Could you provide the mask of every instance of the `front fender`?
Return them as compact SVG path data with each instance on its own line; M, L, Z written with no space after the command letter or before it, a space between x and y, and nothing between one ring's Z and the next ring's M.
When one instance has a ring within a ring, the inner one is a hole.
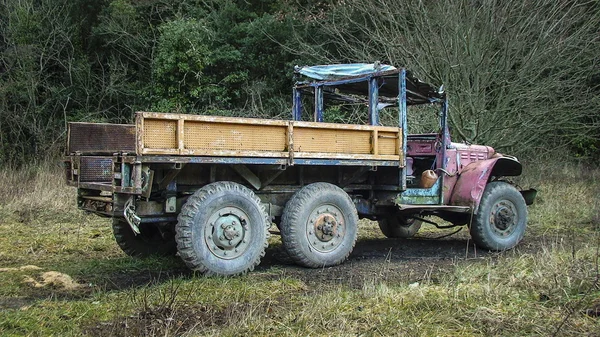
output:
M475 212L478 207L484 190L488 181L491 176L519 176L522 172L522 164L512 157L503 157L499 156L490 159L473 162L464 167L460 172L458 179L454 187L450 200L450 205L463 206L472 206Z

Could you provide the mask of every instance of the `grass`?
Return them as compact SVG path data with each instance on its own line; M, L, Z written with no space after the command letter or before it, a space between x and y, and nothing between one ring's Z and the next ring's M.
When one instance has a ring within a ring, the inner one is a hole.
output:
M108 220L84 214L74 207L75 189L64 186L60 167L51 164L44 169L28 168L18 171L5 170L0 173L0 184L7 187L0 194L0 336L64 336L95 335L230 336L248 335L271 336L383 336L392 335L421 336L532 335L599 336L600 320L585 313L600 303L600 288L598 284L598 251L600 237L598 203L600 170L571 165L532 170L517 182L524 187L534 186L539 190L538 202L529 208L530 219L525 241L516 249L504 253L470 254L465 231L439 241L400 240L397 249L392 240L385 240L372 222L362 221L358 246L366 247L363 259L354 259L341 266L319 270L309 270L269 261L250 274L234 278L207 278L192 274L175 258L133 259L125 256L114 243ZM414 242L425 247L442 247L429 255L409 259L402 249ZM53 271L79 284L70 288L60 281L44 280L45 273ZM441 236L450 232L424 226L423 235ZM464 241L466 254L452 253L443 247L449 246L460 249ZM272 237L272 246L280 245L279 238ZM378 248L379 244L389 243L391 248ZM376 255L369 255L371 242Z

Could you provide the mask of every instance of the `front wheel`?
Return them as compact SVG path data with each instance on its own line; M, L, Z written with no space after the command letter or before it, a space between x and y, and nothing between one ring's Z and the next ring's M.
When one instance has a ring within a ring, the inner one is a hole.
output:
M346 192L334 185L320 182L308 185L299 190L286 204L281 221L281 236L284 247L293 261L301 266L316 268L336 265L345 261L353 249L357 236L358 215L353 202Z
M378 220L378 224L382 232L386 237L391 238L408 238L413 237L420 229L423 221L412 218L408 218L404 216L398 214L394 214L385 217L382 219Z
M182 208L176 228L176 238L179 254L189 268L207 275L234 275L243 274L254 269L264 255L269 234L268 229L271 223L259 198L249 189L239 184L231 182L215 182L201 188L190 197Z
M519 243L523 237L526 229L527 217L527 209L525 201L522 196L515 187L505 182L498 181L488 183L485 189L477 212L474 216L470 229L471 236L477 245L488 250L499 251L511 249Z

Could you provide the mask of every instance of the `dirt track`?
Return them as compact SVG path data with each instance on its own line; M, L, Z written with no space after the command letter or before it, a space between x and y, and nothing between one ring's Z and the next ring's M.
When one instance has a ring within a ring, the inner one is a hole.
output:
M288 276L301 279L309 286L344 285L354 288L360 288L366 283L378 282L383 280L391 283L402 282L414 283L427 279L435 280L439 271L445 269L456 261L483 257L491 253L475 249L465 229L451 236L439 239L435 239L443 235L451 233L457 229L443 232L427 232L418 234L416 238L406 239L386 239L377 228L366 228L368 238L364 237L366 231L362 232L351 255L346 262L338 266L320 269L309 269L296 266L283 254L278 246L269 248L263 262L255 271L259 272L278 265L282 266L282 274Z
M441 270L449 270L452 265L464 261L474 262L488 256L498 255L474 247L466 227L452 235L440 238L458 230L433 231L427 227L411 239L389 239L384 237L376 225L362 226L355 248L347 261L337 266L319 269L304 268L295 265L283 251L278 237L275 235L261 263L250 275L257 278L271 278L290 277L300 279L310 287L326 287L343 285L353 288L360 288L364 285L384 281L388 283L412 283L427 280L436 281ZM126 271L108 276L105 286L108 289L121 289L133 286L140 286L156 282L162 282L174 276L193 277L191 273L182 263L179 268L157 272L140 271L138 272ZM526 238L515 250L522 251L530 251L531 245Z

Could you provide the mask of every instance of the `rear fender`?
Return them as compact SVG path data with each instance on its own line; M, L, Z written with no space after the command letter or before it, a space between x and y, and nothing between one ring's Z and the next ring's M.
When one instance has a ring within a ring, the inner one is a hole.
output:
M450 205L463 206L472 206L475 212L478 207L484 190L487 183L491 177L508 176L517 176L521 174L522 170L522 165L515 158L507 157L497 157L489 159L473 162L463 168L459 174L459 177L454 187L450 201Z

